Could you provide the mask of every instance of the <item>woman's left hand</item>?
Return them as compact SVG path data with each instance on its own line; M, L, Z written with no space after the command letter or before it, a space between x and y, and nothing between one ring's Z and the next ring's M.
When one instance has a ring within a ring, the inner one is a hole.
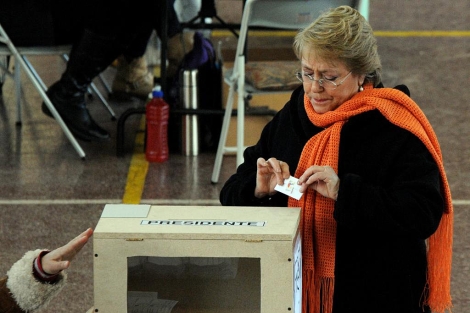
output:
M298 184L301 185L299 191L303 193L309 188L315 190L324 196L332 199L336 201L338 194L339 186L340 182L339 178L333 168L329 166L323 166L313 165L306 170L298 180Z

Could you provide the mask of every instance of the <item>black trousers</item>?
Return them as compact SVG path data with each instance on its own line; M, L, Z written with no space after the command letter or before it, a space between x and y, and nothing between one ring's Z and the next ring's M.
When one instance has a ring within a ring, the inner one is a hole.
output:
M110 3L104 0L74 0L70 1L56 0L15 0L0 4L0 22L15 45L24 46L72 44L80 38L84 29L88 29L97 34L119 40L127 47L123 54L131 56L140 56L144 54L147 43L152 31L156 30L158 35L162 36L162 19L163 7L162 0L154 0L150 2L141 0L117 0ZM174 0L166 0L167 4L167 36L171 37L182 30L174 8Z

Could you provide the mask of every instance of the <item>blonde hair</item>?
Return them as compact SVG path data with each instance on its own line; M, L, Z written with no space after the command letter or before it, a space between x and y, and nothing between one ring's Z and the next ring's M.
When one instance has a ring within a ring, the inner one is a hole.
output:
M375 86L381 82L381 62L377 50L377 42L370 25L364 17L356 10L348 6L341 6L330 10L322 14L310 25L298 33L295 37L293 47L296 55L301 61L303 53L312 53L322 60L334 62L335 61L343 61L347 68L355 74L366 75L365 83L370 82Z

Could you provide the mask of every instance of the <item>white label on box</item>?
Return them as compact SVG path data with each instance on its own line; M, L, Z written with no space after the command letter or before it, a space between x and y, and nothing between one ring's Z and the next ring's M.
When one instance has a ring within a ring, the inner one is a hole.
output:
M140 205L118 204L107 204L104 208L101 217L104 218L124 218L143 217L147 217L150 210L150 205Z
M141 225L170 226L247 226L264 227L267 223L264 221L232 221L210 220L142 220Z

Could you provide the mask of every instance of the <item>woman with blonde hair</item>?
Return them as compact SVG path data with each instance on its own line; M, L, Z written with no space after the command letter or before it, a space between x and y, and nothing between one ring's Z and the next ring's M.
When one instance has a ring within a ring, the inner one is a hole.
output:
M451 197L438 141L432 127L419 107L410 97L407 86L384 88L381 79L381 64L377 49L377 41L369 24L354 8L342 6L326 12L295 37L294 49L300 61L300 70L297 76L304 85L293 92L289 101L265 127L257 144L245 150L243 162L225 184L219 197L223 205L250 206L278 206L301 207L301 220L303 264L303 312L316 313L398 313L444 312L451 308L450 287L450 272L452 248L452 223L453 213ZM291 177L295 176L302 198L296 200L276 191L275 187Z

